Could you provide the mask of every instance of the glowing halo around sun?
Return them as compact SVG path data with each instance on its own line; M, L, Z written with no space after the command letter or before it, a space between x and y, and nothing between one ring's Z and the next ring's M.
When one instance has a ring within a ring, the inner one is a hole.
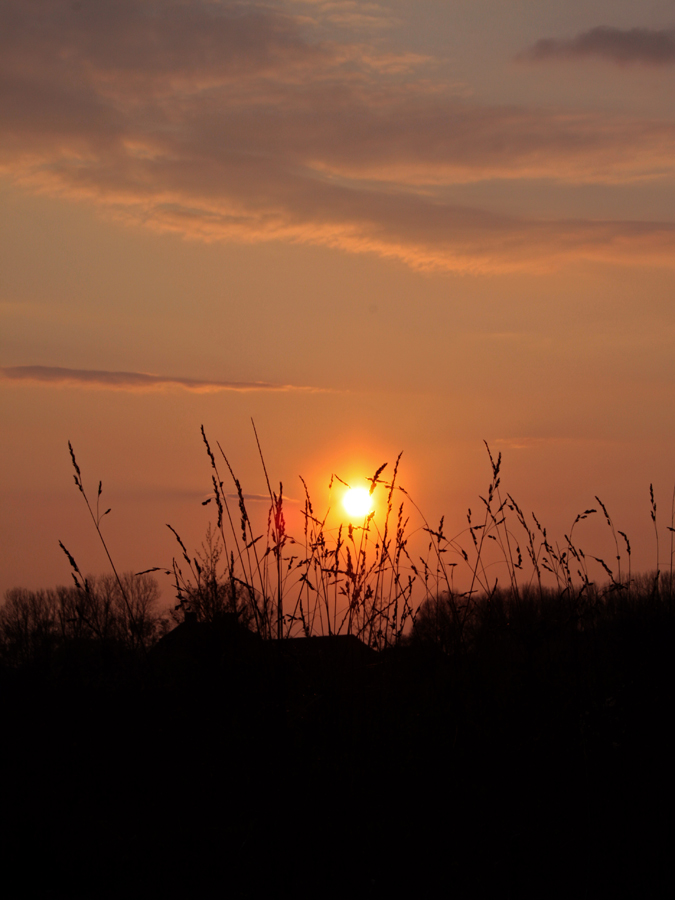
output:
M372 498L368 488L348 488L343 498L343 506L350 517L357 518L364 518L371 512L373 504Z

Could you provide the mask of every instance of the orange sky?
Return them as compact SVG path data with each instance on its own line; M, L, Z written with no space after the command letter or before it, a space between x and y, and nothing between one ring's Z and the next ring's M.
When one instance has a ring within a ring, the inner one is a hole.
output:
M272 479L299 501L302 474L321 505L332 472L358 481L402 451L401 478L432 522L445 515L451 531L465 528L467 507L477 508L491 474L483 440L504 456L504 486L561 540L577 513L602 499L631 539L637 568L654 568L656 557L648 488L654 483L661 531L660 564L668 566L675 427L672 423L675 260L675 10L672 3L463 0L373 3L303 0L270 3L131 0L5 0L0 9L0 590L66 583L71 575L57 541L63 540L86 571L103 571L105 562L70 474L69 439L93 493L100 478L112 512L105 523L114 555L123 570L169 564L174 550L166 521L199 546L211 512L200 505L211 484L199 426L222 444L253 503L266 491L249 419L255 418ZM581 543L589 554L608 555L607 534L590 525Z

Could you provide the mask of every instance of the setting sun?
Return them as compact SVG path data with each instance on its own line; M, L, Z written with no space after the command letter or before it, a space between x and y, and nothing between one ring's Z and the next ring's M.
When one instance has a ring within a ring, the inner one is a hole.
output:
M367 488L350 488L345 494L343 500L344 507L348 514L353 517L365 517L371 511L372 505L372 498Z

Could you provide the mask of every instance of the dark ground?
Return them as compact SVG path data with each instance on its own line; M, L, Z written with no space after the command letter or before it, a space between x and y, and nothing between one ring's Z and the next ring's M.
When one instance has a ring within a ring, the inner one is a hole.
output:
M671 621L633 618L590 633L560 631L492 637L470 651L446 655L424 643L376 655L348 640L271 644L205 625L158 645L146 659L90 644L65 648L27 667L0 670L1 772L1 865L4 897L31 898L276 897L379 897L388 895L522 898L671 896L675 885L673 861L673 706L675 630Z

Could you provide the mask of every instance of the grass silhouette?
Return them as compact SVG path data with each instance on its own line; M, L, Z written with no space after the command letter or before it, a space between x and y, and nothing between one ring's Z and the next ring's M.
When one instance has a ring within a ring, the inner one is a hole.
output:
M600 609L612 608L605 599L616 591L631 598L672 595L672 546L669 571L665 574L658 569L648 578L633 576L630 541L625 533L616 529L605 504L596 496L597 505L578 514L561 544L552 540L534 512L528 518L512 495L501 489L501 453L495 459L486 443L492 478L480 501L482 513L478 519L468 510L466 530L451 537L444 532L444 517L434 529L399 480L400 454L388 478L386 463L370 477L370 493L383 498L381 516L369 512L361 524L328 528L329 511L317 513L303 479L302 536L289 535L285 521L283 487L273 491L256 432L256 439L270 499L266 531L255 534L242 486L219 443L215 454L202 427L202 436L212 471L212 495L204 504L214 503L218 519L208 537L209 553L191 555L175 529L171 527L182 553L171 569L180 612L192 611L203 617L210 596L223 595L226 608L243 615L263 638L350 634L377 650L398 645L413 627L420 608L442 597L453 622L456 648L466 642L464 634L479 606L496 602L497 594L514 607L537 591L542 606L562 605L577 622ZM616 556L610 562L584 551L574 538L577 524L601 512L612 537ZM657 539L655 495L650 485L651 513ZM590 560L603 575L602 583L590 575ZM219 465L223 464L231 483L228 491ZM333 474L329 487L347 483ZM230 490L235 492L237 511L231 509Z
M657 568L650 576L633 576L629 537L616 528L603 501L577 515L562 543L552 540L534 512L528 517L511 494L501 491L501 453L495 458L485 443L492 476L486 492L479 497L481 514L478 518L468 509L466 530L451 537L444 532L444 517L434 529L399 480L400 453L388 478L386 462L370 478L370 494L382 499L383 515L367 514L361 524L328 528L329 510L317 515L306 482L301 478L304 493L301 536L290 535L285 524L283 485L273 491L257 432L252 425L270 500L266 528L257 534L248 510L244 490L219 442L215 453L203 427L200 431L211 468L212 494L202 505L215 504L216 518L199 550L190 554L177 529L168 525L181 551L169 570L177 600L172 618L182 622L187 612L206 622L223 613L232 613L264 639L340 635L352 635L377 650L398 645L415 626L417 615L432 609L452 621L453 649L464 647L485 606L517 609L537 593L539 605L555 619L564 608L571 620L581 624L616 607L606 599L617 592L629 603L672 597L674 521L670 524L671 550L668 572L660 572L656 501L650 484L650 511L655 533ZM600 512L611 534L616 556L610 562L584 551L575 540L575 526ZM80 468L69 442L75 480L109 560L133 632L136 627L133 611L102 534L99 508L102 486L99 481L95 513L84 490ZM60 541L71 567L77 590L86 594L90 588L73 556ZM604 576L602 583L591 577L588 561L593 561ZM348 484L334 473L329 486ZM670 518L675 519L675 491ZM161 571L156 566L139 575Z

